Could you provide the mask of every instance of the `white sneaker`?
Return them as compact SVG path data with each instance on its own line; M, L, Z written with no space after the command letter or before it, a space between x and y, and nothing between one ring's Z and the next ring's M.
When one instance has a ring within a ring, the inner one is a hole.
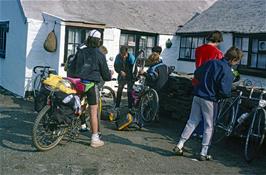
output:
M100 140L92 140L90 146L94 148L100 147L104 145L104 141Z

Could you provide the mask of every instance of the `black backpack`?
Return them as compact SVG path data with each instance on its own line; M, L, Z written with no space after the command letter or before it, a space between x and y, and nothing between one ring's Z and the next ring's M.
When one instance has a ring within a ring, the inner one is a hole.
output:
M67 59L65 64L64 69L67 73L67 77L75 77L78 75L76 75L77 73L76 69L77 55L76 57L77 52L74 54L69 55ZM77 48L77 50L83 49L87 47L85 44L80 44Z
M69 55L65 64L64 70L67 72L67 77L75 77L76 75L76 64L77 60L76 58L76 54L73 54Z

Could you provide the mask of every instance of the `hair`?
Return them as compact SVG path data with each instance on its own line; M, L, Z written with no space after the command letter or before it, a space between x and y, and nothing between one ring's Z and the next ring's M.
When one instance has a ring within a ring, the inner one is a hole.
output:
M99 38L97 38L89 36L88 37L86 42L88 47L93 48L99 48L102 44L101 39Z
M238 48L234 46L232 46L232 47L228 49L224 56L225 56L225 59L229 61L237 61L241 60L243 56L243 52Z
M153 52L148 58L148 60L147 60L149 64L153 64L159 62L160 58L160 56L157 52Z
M102 53L105 55L109 52L108 51L106 47L102 45L102 46L99 47L99 49L101 52Z
M155 52L161 54L162 50L163 49L159 46L155 46L152 48L152 52Z
M121 46L120 49L120 53L124 53L128 52L128 48L125 46Z
M223 41L223 37L221 32L219 31L214 31L208 35L206 39L208 41L214 43L219 43Z

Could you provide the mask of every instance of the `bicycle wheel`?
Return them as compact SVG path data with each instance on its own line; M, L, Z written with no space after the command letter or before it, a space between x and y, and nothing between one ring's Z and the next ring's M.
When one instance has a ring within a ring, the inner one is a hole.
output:
M141 98L140 104L139 106L140 116L144 122L148 122L146 123L153 121L157 113L159 106L159 98L157 92L153 89L149 89Z
M266 112L263 108L256 110L252 116L253 116L252 122L250 125L248 133L246 138L245 149L245 160L248 162L250 162L257 156L261 146L263 143L265 135L266 130L266 126L265 122L266 118Z
M116 101L116 98L114 90L111 87L107 86L103 86L102 90L101 91L101 96L102 110L106 110L111 108L115 105Z
M231 98L230 100L225 101L222 105L221 110L218 115L215 123L214 130L212 138L212 143L214 143L214 144L219 142L223 139L231 134L233 129L235 112L235 106L231 103L233 103Z
M33 95L35 99L38 95L41 89L41 84L42 86L41 82L42 76L43 75L39 74L35 77L33 84Z
M39 112L39 113L34 123L32 134L33 143L36 148L40 151L46 151L51 149L55 147L62 139L66 130L65 128L60 128L58 125L57 121L51 117L51 107L47 105Z

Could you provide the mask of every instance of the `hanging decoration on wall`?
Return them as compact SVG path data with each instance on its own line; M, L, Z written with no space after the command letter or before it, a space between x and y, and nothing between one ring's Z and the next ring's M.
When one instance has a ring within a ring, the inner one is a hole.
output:
M55 29L56 21L55 21L53 29L48 35L43 45L44 49L48 52L55 52L57 48L57 37L56 37L54 29Z
M170 39L169 37L168 40L166 42L166 48L171 48L172 44L171 40Z

